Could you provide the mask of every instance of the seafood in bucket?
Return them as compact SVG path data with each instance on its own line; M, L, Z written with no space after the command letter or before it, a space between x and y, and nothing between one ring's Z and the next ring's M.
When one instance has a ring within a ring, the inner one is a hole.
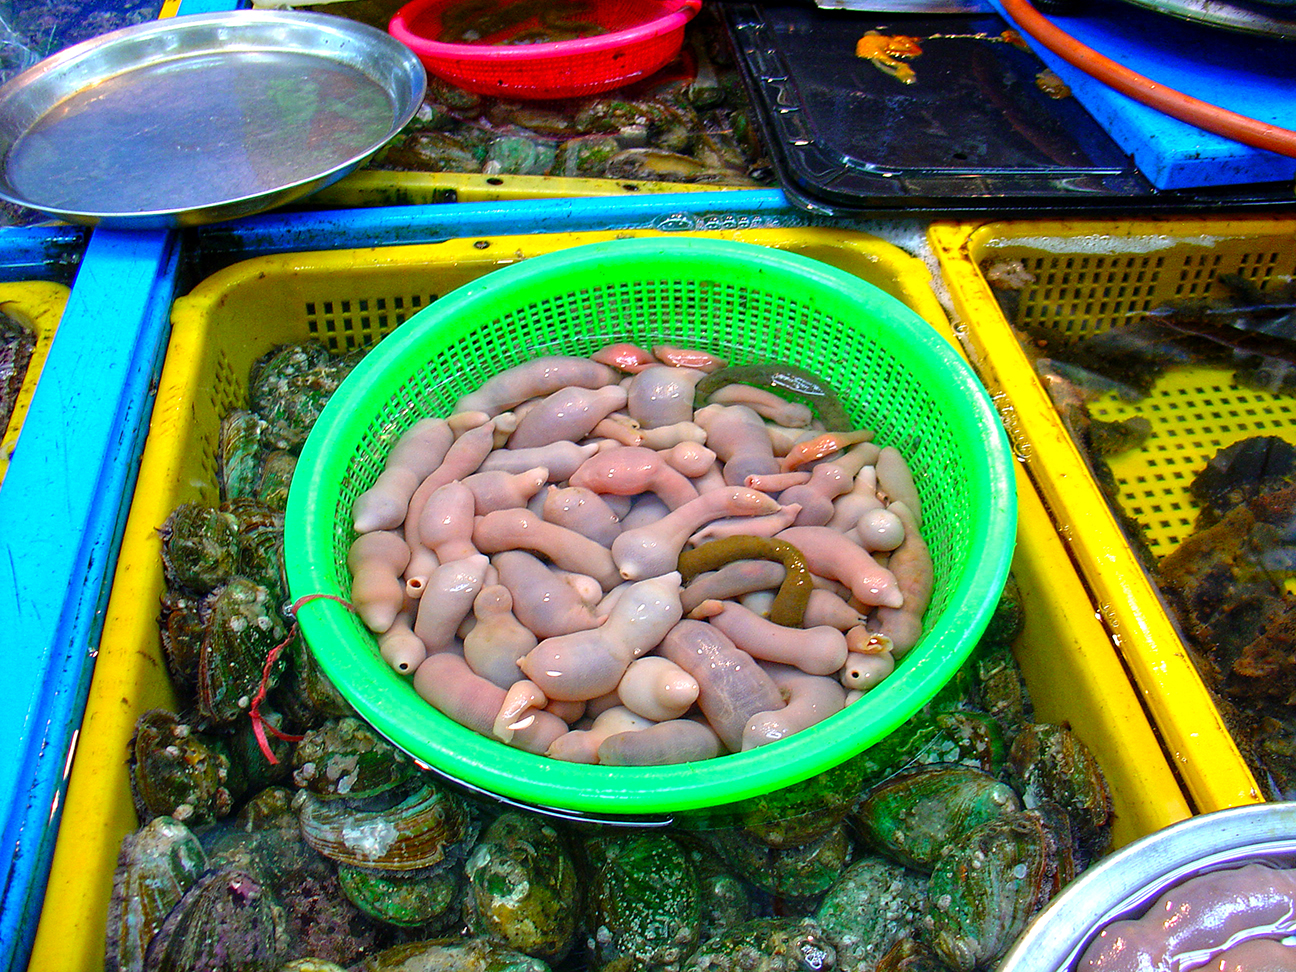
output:
M1293 914L1296 903L1296 872L1265 863L1253 862L1192 875L1163 894L1139 917L1109 922L1088 945L1077 967L1077 972L1117 972L1124 969L1181 967L1187 965L1225 969L1284 969L1296 967L1296 946L1291 945L1291 936L1296 930Z
M575 762L642 765L685 762L767 745L830 717L874 688L919 641L934 579L932 559L920 530L922 506L902 453L852 425L834 390L804 369L776 362L736 367L701 349L614 344L588 357L552 354L506 369L459 399L448 417L419 420L395 441L376 480L355 498L351 515L357 535L348 552L353 607L376 637L381 655L434 707L466 727L523 749Z
M370 170L480 174L487 177L522 176L704 184L754 187L773 183L773 169L761 142L749 101L717 15L707 7L687 25L682 52L673 62L643 81L594 96L523 102L472 93L433 77L417 114L368 166Z

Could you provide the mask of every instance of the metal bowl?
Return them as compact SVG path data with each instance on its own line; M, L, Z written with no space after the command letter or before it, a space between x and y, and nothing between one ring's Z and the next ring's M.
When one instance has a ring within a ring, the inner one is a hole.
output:
M997 972L1071 972L1092 940L1111 921L1139 916L1168 889L1199 873L1255 862L1296 866L1296 803L1277 802L1245 806L1199 815L1159 830L1130 844L1093 865L1039 913L997 968Z
M1265 37L1287 40L1296 40L1296 0L1122 0L1134 6L1196 24ZM1041 11L1049 15L1078 16L1100 12L1090 0L1034 0L1034 5Z
M292 202L334 182L364 163L407 123L422 101L427 77L418 57L383 31L337 16L304 12L240 10L171 18L125 28L73 46L47 58L0 87L0 198L75 223L151 229L197 225L249 215Z

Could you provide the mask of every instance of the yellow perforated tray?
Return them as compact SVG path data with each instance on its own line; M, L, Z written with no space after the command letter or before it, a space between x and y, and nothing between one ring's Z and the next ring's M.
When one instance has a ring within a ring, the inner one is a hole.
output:
M1112 456L1107 460L1120 487L1119 499L1125 512L1142 525L1148 545L1156 557L1166 555L1191 534L1199 509L1189 492L1188 485L1219 449L1245 438L1258 435L1278 436L1296 445L1296 398L1236 386L1229 370L1198 367L1187 371L1173 371L1155 385L1148 402L1133 406L1111 395L1090 404L1093 417L1114 422L1141 415L1151 421L1152 431L1145 448Z
M217 501L214 448L220 417L232 406L244 404L248 367L278 343L316 339L337 350L380 339L435 298L498 267L548 251L615 237L662 235L649 230L453 239L438 244L276 255L251 259L217 272L172 305L173 326L115 576L30 966L32 971L101 972L112 875L121 839L137 826L124 762L136 719L149 708L175 705L158 638L157 611L164 585L157 528L181 501ZM1023 475L1019 477L1018 543L1013 568L1025 602L1026 626L1015 647L1039 719L1069 723L1097 756L1111 784L1116 813L1113 838L1118 846L1190 815L1188 803L1044 508ZM796 252L853 273L907 304L951 341L955 340L922 261L869 234L834 228L718 231L694 235L745 241Z
M1018 261L1035 280L1016 294L1018 323L1074 339L1118 327L1167 302L1207 296L1218 273L1236 273L1260 285L1289 279L1296 270L1296 220L1214 218L1197 220L1014 222L981 224L936 223L930 232L965 348L999 405L1002 418L1086 580L1198 809L1204 811L1261 801L1261 792L1190 659L1179 634L1078 449L1067 432L998 303L983 269L993 263ZM1170 552L1190 533L1199 509L1187 491L1193 478L1221 448L1252 435L1278 435L1296 444L1296 399L1236 386L1230 371L1208 367L1182 367L1164 373L1146 400L1133 406L1110 393L1088 403L1092 417L1115 422L1139 413L1151 422L1152 433L1141 447L1108 458L1122 512L1138 523L1154 557Z

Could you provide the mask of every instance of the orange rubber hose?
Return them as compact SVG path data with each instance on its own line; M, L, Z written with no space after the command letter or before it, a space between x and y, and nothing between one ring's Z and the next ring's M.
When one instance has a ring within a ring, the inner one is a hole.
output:
M1041 15L1028 0L1001 0L1003 6L1019 27L1060 57L1116 90L1163 113L1200 128L1247 145L1296 158L1296 132L1246 116L1198 99L1158 83L1123 66L1083 44Z

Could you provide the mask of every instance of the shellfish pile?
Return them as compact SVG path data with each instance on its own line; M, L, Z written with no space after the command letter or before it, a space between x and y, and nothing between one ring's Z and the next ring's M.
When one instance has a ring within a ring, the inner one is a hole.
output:
M285 736L269 738L275 763L256 745L249 716L268 651L290 635L274 567L282 558L275 517L258 523L247 511L280 508L285 478L312 417L354 360L296 345L273 352L255 369L249 407L226 416L219 445L222 503L179 507L166 532L167 605L162 619L182 710L142 714L133 745L132 778L141 828L124 841L114 881L105 966L108 970L286 972L393 972L397 969L692 972L711 969L991 969L1037 910L1107 846L1112 804L1099 767L1069 729L1032 722L1030 703L1009 647L1022 631L1022 607L1012 582L967 665L937 698L882 743L795 788L655 827L625 828L561 819L463 794L393 747L350 711L295 640L266 678L262 716ZM184 676L186 647L204 656L205 675Z
M439 711L472 729L528 751L577 762L630 765L686 762L767 745L831 716L875 686L918 641L933 582L932 560L919 529L922 511L911 473L897 448L877 446L870 431L854 429L832 390L804 370L779 363L732 368L711 353L669 346L646 349L618 343L589 357L550 355L505 370L457 402L448 418L426 418L409 428L393 446L377 479L353 504L356 539L349 551L354 607L377 637L380 653ZM773 393L796 387L812 406Z
M1191 482L1191 493L1200 510L1192 533L1158 560L1153 575L1189 646L1195 664L1242 753L1271 801L1296 799L1296 662L1291 655L1295 617L1288 588L1296 574L1290 541L1290 525L1296 512L1296 447L1278 436L1252 436L1221 449Z

